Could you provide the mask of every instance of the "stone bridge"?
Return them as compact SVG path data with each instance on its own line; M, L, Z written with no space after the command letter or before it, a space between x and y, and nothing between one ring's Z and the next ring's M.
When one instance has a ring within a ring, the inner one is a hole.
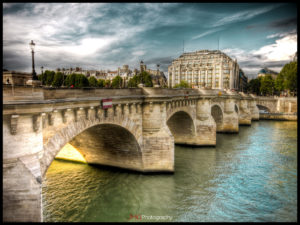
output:
M266 111L270 113L278 113L293 114L297 113L297 98L295 97L256 97L256 101L258 108Z
M216 146L216 132L226 132L237 133L240 125L251 125L251 120L259 120L259 114L256 97L236 92L213 90L144 88L128 89L61 89L24 86L17 86L3 85L3 215L4 221L42 221L41 185L46 172L52 161L65 144L70 143L80 152L89 164L98 164L118 167L143 172L174 172L174 143L199 146ZM102 99L112 99L112 107L105 109L102 104ZM265 100L265 106L273 110L275 102L270 103Z

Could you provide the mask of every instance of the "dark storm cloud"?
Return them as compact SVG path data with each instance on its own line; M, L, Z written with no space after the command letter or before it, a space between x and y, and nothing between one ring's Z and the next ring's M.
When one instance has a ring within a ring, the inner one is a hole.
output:
M289 18L282 20L278 20L273 22L269 24L269 27L276 28L285 28L291 26L296 27L297 25L297 17L292 17L294 18Z
M258 68L267 67L281 67L287 63L291 61L289 60L273 61L275 62L269 61L263 62L263 63L259 61L254 61L248 60L250 61L244 61L239 63L240 67Z
M247 54L247 52L256 50L287 35L287 34L271 28L280 26L281 8L291 8L284 4L255 4L249 3L245 4L201 3L130 3L126 4L120 3L99 3L95 4L77 3L5 3L3 9L3 40L4 58L3 62L11 68L23 68L30 71L30 54L28 42L33 39L36 43L36 67L47 66L50 70L59 67L70 67L80 66L86 69L94 68L115 70L125 64L129 65L131 69L138 68L140 60L144 60L148 68L156 69L156 64L161 64L160 68L166 72L169 64L183 52L183 39L185 51L192 51L214 48L218 45L211 42L216 42L218 36L222 36L222 48L238 48L244 51L239 55L243 58L249 57L255 61L266 62L263 54ZM262 29L258 39L256 34L249 29L245 29L246 34L244 36L240 29L241 26L250 28L256 26L258 17L262 24L273 24L267 32ZM277 10L277 19L270 20L269 16L273 10ZM289 18L295 18L295 14L291 14ZM246 44L237 41L244 39ZM287 23L292 24L292 20Z

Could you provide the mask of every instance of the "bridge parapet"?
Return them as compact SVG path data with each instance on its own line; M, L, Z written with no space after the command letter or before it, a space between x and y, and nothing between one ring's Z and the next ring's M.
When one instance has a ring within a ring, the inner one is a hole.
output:
M296 114L297 112L297 97L279 97L271 96L273 97L267 96L269 97L263 96L259 96L256 98L256 102L258 106L260 106L264 107L268 109L269 113L273 113L292 114Z

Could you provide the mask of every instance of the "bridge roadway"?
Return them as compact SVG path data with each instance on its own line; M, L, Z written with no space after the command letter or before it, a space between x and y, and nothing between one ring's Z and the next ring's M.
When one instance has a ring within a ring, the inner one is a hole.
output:
M56 155L65 144L69 143L76 147L88 163L112 166L144 172L174 172L174 143L201 146L216 146L216 132L224 132L237 133L240 125L251 125L251 120L259 120L258 97L236 92L213 90L144 88L128 89L62 89L3 85L3 215L4 221L42 221L42 209L41 186L45 173ZM261 103L267 109L271 111L275 109L276 101L265 99ZM108 98L112 99L112 107L104 110L100 101Z

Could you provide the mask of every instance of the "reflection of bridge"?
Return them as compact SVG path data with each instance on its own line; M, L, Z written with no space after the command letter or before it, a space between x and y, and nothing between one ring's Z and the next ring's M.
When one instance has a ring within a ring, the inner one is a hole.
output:
M79 150L88 163L114 166L144 172L174 172L174 143L201 146L216 144L216 132L226 132L237 133L240 125L250 125L252 120L259 120L259 114L256 106L258 99L249 95L213 90L182 90L151 88L135 89L83 89L79 90L18 87L3 86L4 90L3 119L4 146L3 153L3 209L4 221L42 221L41 192L41 184L45 173L56 155L65 144L69 142ZM101 100L112 98L112 107L104 110L101 104ZM271 109L276 102L265 100L264 106Z

